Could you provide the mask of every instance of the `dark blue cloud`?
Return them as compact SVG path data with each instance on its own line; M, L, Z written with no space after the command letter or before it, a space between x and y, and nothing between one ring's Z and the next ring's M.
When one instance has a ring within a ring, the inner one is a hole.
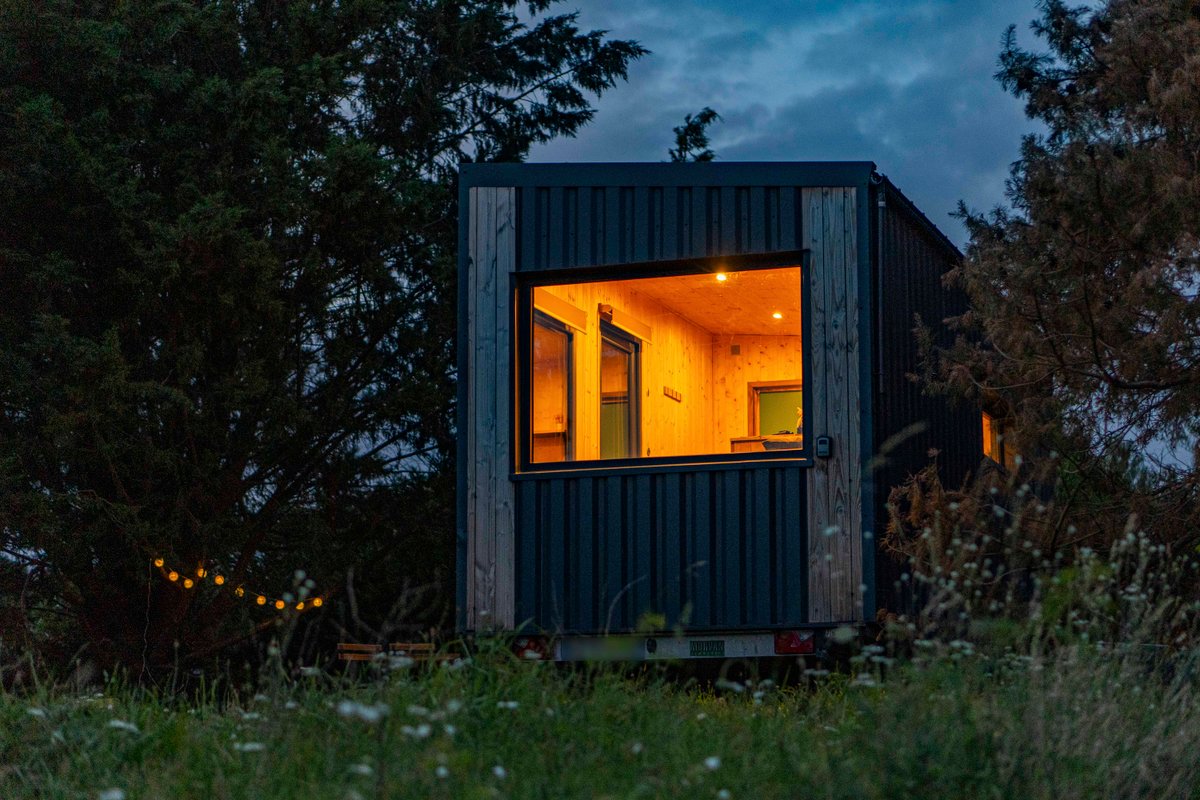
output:
M926 0L787 2L780 0L753 2L685 0L651 3L640 0L590 0L580 5L581 25L608 29L614 37L637 39L654 53L632 67L629 82L599 99L597 117L577 138L557 140L535 150L532 161L666 160L672 127L705 105L715 108L725 121L712 129L713 146L722 160L873 160L952 238L961 243L964 231L949 215L961 200L978 209L1001 203L1009 164L1017 158L1020 136L1032 129L1017 101L1003 92L993 78L1003 30L1014 23L1028 43L1027 24L1036 14L1035 0L972 1Z

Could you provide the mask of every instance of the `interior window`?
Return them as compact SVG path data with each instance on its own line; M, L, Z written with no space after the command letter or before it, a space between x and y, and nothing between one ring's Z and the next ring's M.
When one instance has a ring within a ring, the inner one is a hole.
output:
M797 453L803 446L803 346L801 328L801 269L796 266L537 286L526 289L533 311L533 328L522 346L530 363L528 461L536 463L781 451Z
M532 358L534 392L531 461L538 462L562 461L571 458L571 435L573 416L570 390L572 369L572 337L567 325L540 311L535 313L533 321Z
M622 332L614 326L602 320L600 325L601 337L600 376L600 458L629 458L637 455L640 426L637 386L639 374L638 343L636 339Z

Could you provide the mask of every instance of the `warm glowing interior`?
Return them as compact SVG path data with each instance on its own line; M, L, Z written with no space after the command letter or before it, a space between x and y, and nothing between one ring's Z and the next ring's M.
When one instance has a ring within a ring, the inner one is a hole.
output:
M533 374L528 449L534 463L635 457L656 457L796 450L802 446L802 399L801 278L799 267L780 268L542 286L533 289L534 322L526 346Z

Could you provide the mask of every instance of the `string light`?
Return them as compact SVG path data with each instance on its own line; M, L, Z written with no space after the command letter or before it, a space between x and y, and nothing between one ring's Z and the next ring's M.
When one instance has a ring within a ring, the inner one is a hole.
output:
M276 610L283 611L291 606L295 611L300 612L310 608L321 608L325 600L321 597L314 597L308 600L300 600L293 605L294 596L286 593L281 598L269 601L266 594L251 592L250 596L254 598L255 605L266 606L269 602ZM185 590L195 588L198 582L210 577L211 572L202 565L194 570L195 579L174 569L165 570L165 558L155 557L151 561L154 567L164 570L163 574L169 581L180 583ZM224 587L227 583L227 578L221 574L211 575L214 585ZM247 595L247 589L240 585L232 588L236 597L243 598ZM305 580L300 591L302 598L313 585L312 580ZM297 571L297 579L304 576L303 571Z

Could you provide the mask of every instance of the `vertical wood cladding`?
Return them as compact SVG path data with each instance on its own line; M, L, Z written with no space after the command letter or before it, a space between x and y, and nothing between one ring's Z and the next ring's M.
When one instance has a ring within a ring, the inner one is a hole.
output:
M966 311L966 298L961 292L945 288L941 279L960 259L958 252L895 187L885 180L875 191L872 201L873 228L878 232L878 199L883 196L882 249L876 294L879 302L878 360L875 366L876 404L875 448L878 453L876 520L881 534L888 522L884 505L890 488L902 484L906 478L931 462L934 450L941 479L952 487L958 487L966 475L978 468L982 454L980 409L961 402L954 404L942 397L928 396L908 376L923 371L915 333L918 321L929 328L938 346L949 345L954 334L943 322ZM899 580L899 565L880 550L876 556L878 606L904 611L909 601Z
M805 470L797 466L767 468L631 474L596 477L558 477L518 482L516 494L517 599L515 616L518 624L553 633L627 632L659 614L667 629L718 630L798 624L806 619L805 532Z
M521 217L519 272L684 258L794 250L805 246L797 239L800 228L800 189L796 187L761 186L722 187L700 186L599 186L553 187L529 186L519 188Z
M466 534L466 582L466 623L472 630L513 627L514 587L513 488L510 476L513 443L510 428L513 394L509 367L513 313L510 280L515 254L515 191L510 188L474 188L469 193L468 269L464 277L468 290L468 317L465 328L467 361L465 368L476 387L487 387L487 391L468 391L465 428L459 435L466 435L465 462L459 468L467 471Z

